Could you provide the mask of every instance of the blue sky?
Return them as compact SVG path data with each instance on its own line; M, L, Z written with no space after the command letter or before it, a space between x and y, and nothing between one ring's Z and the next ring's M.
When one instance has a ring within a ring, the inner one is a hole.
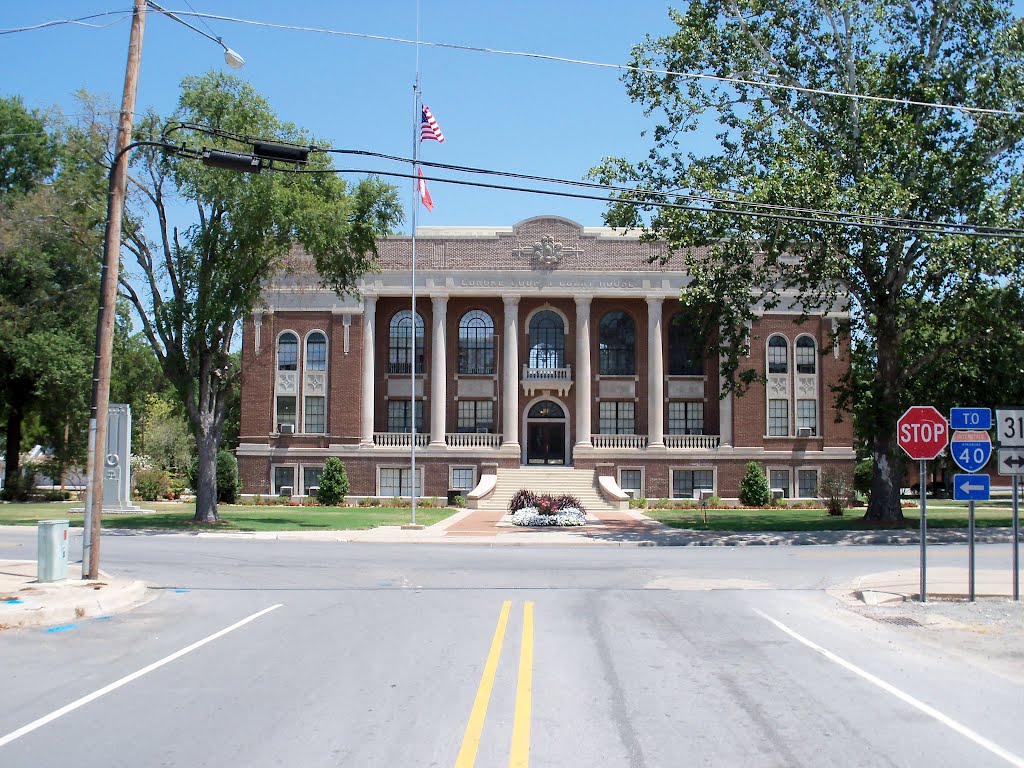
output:
M609 153L639 158L645 151L642 110L629 101L617 71L513 57L420 47L423 96L445 133L446 143L422 143L421 159L565 178L578 179ZM417 67L414 45L252 27L232 22L207 20L209 27L248 62L240 73L265 95L278 113L332 145L407 156L412 153L413 117L412 85ZM661 34L669 29L667 6L659 2L618 3L607 0L495 3L420 0L420 40L549 54L612 63L626 63L631 46L649 32ZM7 63L0 94L23 96L28 106L43 108L55 103L73 111L73 93L82 88L120 103L130 23L126 18L104 29L68 25L0 37L0 58ZM416 0L381 0L377 3L249 0L188 0L196 11L254 20L415 39ZM225 67L220 47L181 25L151 11L145 33L138 97L138 109L154 108L166 115L173 110L182 77ZM419 225L507 225L537 214L560 214L590 226L601 225L602 203L433 184L429 187L435 204L432 214L420 208ZM4 2L0 26L6 28L129 8L130 0L56 0L45 4ZM161 0L169 10L190 10L184 0ZM407 209L411 200L411 186L399 181ZM106 25L116 16L95 21ZM396 169L380 162L372 167Z

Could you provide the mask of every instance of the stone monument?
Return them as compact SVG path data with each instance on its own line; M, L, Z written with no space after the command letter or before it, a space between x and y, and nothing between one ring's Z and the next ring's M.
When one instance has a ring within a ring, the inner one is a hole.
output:
M132 503L131 490L131 413L129 404L110 404L108 410L108 423L106 441L106 451L104 459L103 500L102 513L137 513L147 511Z

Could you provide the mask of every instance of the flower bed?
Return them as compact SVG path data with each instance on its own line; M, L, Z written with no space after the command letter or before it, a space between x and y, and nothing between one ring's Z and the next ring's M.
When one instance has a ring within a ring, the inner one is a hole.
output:
M513 495L509 505L510 519L513 524L523 526L583 526L586 522L586 515L582 504L574 497L567 495L555 497L546 494L538 495L524 489Z

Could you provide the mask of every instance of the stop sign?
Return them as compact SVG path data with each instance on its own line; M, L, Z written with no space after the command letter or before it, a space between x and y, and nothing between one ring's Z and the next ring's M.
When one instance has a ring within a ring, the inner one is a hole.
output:
M946 447L948 440L948 425L943 415L932 406L912 406L899 419L897 427L898 444L911 458L919 460L933 460Z

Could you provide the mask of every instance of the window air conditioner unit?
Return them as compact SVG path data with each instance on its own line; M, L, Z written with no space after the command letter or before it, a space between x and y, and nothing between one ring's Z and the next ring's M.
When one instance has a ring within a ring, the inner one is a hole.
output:
M784 489L780 488L771 488L771 495L773 499L780 499L785 497L785 493Z
M312 486L306 489L306 495L311 496L316 496L319 490L319 486Z
M278 488L278 495L284 497L292 497L293 486L289 485L283 485Z
M485 427L477 426L475 430L476 433L487 433L491 432L489 427Z
M278 432L281 434L291 434L295 432L295 424L278 424Z
M813 429L810 427L799 427L797 430L797 437L811 437L813 434Z

